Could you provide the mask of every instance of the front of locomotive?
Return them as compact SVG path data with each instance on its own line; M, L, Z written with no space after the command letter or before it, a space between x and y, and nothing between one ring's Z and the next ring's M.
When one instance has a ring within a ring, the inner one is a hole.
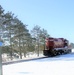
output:
M45 49L43 51L43 55L47 56L51 56L51 52L54 47L54 39L52 38L46 38L45 43Z
M53 49L54 45L54 39L52 38L47 38L46 41L45 46L46 44L46 49L48 50Z

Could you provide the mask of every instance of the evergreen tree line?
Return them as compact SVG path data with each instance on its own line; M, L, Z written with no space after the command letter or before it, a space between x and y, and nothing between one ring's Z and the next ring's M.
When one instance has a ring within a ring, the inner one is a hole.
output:
M21 21L11 12L4 13L5 10L3 9L1 5L0 6L0 38L2 41L3 42L2 53L6 53L10 54L11 59L12 61L12 57L15 52L19 54L19 55L22 60L22 54L23 54L25 58L27 56L25 55L29 52L34 52L38 54L39 57L39 52L40 52L44 49L45 39L47 37L49 37L49 33L48 35L47 30L43 29L41 29L41 27L37 25L35 25L33 29L29 32L28 28L27 30L27 25L23 23L21 22L23 21Z

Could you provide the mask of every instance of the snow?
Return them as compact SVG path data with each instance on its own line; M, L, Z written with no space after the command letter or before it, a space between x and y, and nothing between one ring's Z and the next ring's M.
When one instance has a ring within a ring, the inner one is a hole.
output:
M3 65L3 75L74 75L74 50L71 54L67 54L54 57L51 57L43 59L36 60L25 62L14 64L7 65Z

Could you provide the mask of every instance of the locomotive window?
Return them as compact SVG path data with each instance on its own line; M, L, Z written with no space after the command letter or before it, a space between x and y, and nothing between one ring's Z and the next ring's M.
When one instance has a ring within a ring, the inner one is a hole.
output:
M56 39L54 39L54 41L59 41Z

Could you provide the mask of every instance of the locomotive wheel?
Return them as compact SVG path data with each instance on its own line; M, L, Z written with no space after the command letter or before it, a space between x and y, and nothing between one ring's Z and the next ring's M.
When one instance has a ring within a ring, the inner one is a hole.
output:
M67 53L71 53L71 49L69 49Z
M65 53L64 52L62 49L60 52L61 55Z
M59 55L62 53L59 51L56 53Z
M57 51L55 50L52 51L52 56L56 56L57 55Z
M57 55L57 51L55 49L54 51L54 55Z

